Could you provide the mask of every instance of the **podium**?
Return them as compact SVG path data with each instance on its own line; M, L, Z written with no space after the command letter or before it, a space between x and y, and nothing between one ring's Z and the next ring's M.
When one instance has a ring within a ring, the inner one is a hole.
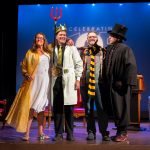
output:
M130 127L129 125L128 130L140 131L143 130L140 126L140 114L141 110L140 112L141 95L144 90L144 80L143 75L137 75L137 86L132 89L132 94L130 106Z

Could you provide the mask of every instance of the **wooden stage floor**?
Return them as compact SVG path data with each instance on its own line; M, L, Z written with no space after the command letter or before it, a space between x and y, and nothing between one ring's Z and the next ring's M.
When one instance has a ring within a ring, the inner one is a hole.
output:
M96 149L103 150L117 150L115 149L122 150L150 150L150 122L142 122L140 125L142 129L145 129L142 131L133 131L129 130L128 133L128 139L130 139L126 142L112 142L114 141L107 142L103 142L101 136L98 131L98 125L97 128L97 136L95 141L88 141L86 140L87 132L86 134L86 129L83 125L82 121L78 120L75 120L74 125L75 125L74 129L74 133L75 141L71 142L65 140L65 133L64 136L64 140L62 141L56 142L52 141L52 139L54 135L54 124L52 120L50 128L46 127L45 129L45 133L50 136L50 140L39 141L37 138L37 122L38 121L34 120L32 125L30 137L30 140L26 142L21 140L21 137L24 135L21 133L17 133L14 128L11 127L6 125L4 129L0 129L0 150L40 150L44 149L51 150L98 150ZM116 132L115 127L113 122L109 122L109 126L108 129L110 132L110 136L115 135ZM2 124L0 122L0 128Z

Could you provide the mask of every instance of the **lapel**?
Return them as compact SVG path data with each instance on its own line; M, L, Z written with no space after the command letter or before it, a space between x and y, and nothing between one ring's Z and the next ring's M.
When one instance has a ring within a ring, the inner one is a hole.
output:
M113 70L116 57L118 53L117 54L117 50L119 46L119 44L115 44L113 48L112 46L113 50L113 53L111 58L111 62L110 71L109 70L110 76L112 74Z

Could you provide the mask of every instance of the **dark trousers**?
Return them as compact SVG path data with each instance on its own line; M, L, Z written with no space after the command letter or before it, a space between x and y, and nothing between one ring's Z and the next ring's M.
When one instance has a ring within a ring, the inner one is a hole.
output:
M123 86L122 88L118 90L117 88L113 87L111 90L111 99L112 103L111 101L113 108L113 112L116 128L117 126L117 134L122 134L127 133L127 128L130 122L130 104L131 94L131 90L130 86Z
M86 110L87 129L88 134L90 132L96 133L95 117L94 114L94 103L95 103L97 115L99 130L102 135L108 134L107 130L108 124L108 116L106 112L104 111L101 98L100 90L98 85L96 82L96 94L94 98L89 98L88 94L87 93L88 89L88 85L85 87L81 87L81 95L83 99Z
M64 129L67 134L73 134L73 105L64 105L63 90L62 81L62 77L57 77L55 84L53 88L54 97L53 106L54 123L55 131L56 134L62 134L64 131Z

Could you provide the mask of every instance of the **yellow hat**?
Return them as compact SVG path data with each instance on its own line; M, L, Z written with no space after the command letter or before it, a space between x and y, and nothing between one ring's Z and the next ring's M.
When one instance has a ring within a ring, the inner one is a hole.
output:
M66 25L64 23L64 26L60 24L57 28L56 26L56 34L61 31L67 31Z

